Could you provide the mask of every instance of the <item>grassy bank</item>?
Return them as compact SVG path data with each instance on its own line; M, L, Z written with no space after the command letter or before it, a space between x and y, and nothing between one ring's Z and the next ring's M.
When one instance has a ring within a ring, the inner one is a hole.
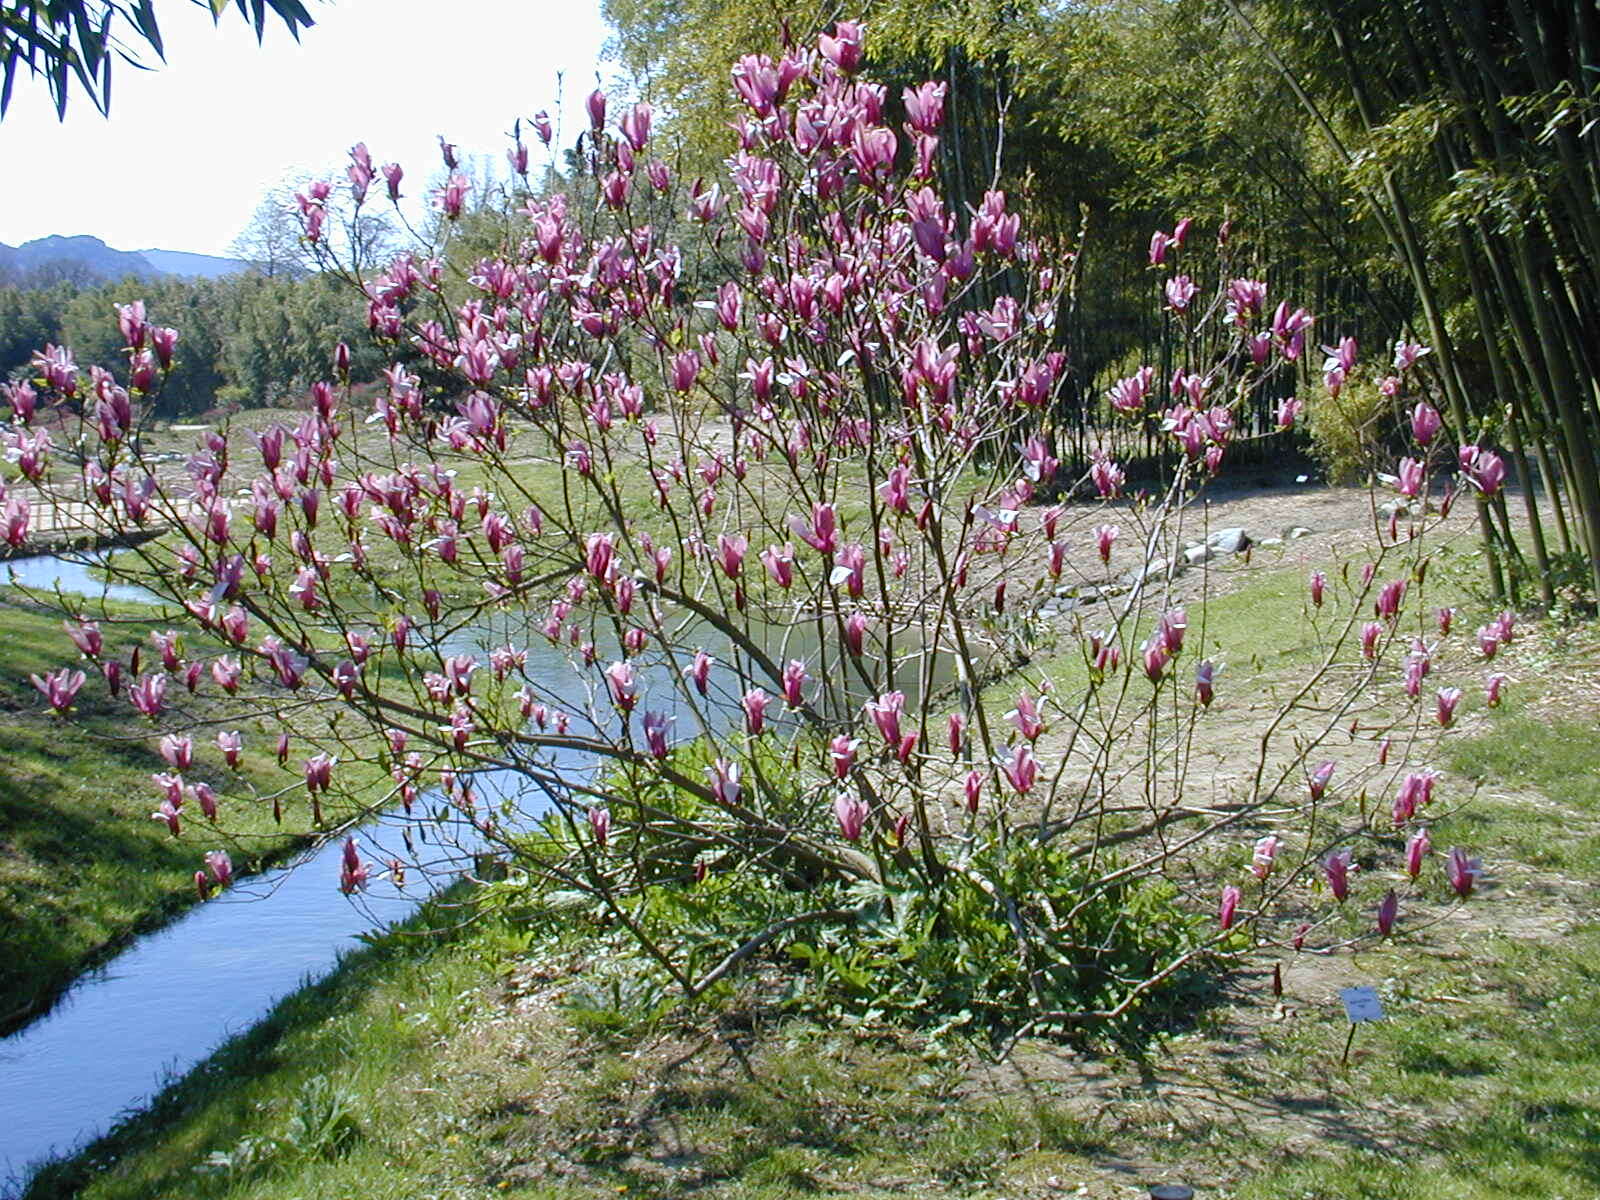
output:
M81 972L108 957L135 935L160 925L196 901L192 877L207 849L227 849L241 875L287 855L307 840L283 833L262 796L289 782L276 766L268 739L247 721L201 723L195 731L197 766L189 775L214 787L226 812L229 835L225 840L208 828L195 805L186 806L180 839L149 817L159 799L150 776L168 769L157 751L158 735L122 700L110 701L103 684L92 679L80 694L73 723L51 717L27 676L55 670L74 655L57 615L0 597L0 878L0 922L6 953L0 960L0 1034L41 1011ZM108 645L124 649L156 627L137 608L124 608L118 621L103 625ZM222 728L244 730L246 744L239 771L228 772L210 738Z
M1482 895L1454 910L1441 892L1427 910L1402 915L1406 939L1349 956L1262 955L1233 976L1221 1001L1140 1055L1075 1052L1049 1042L1024 1042L1005 1065L990 1064L961 1044L776 1015L754 991L737 991L696 1012L653 1016L574 939L486 919L453 939L401 934L355 956L329 981L300 993L84 1156L41 1175L29 1200L65 1194L120 1200L203 1194L238 1200L288 1196L589 1197L635 1195L750 1200L795 1196L1139 1196L1151 1182L1183 1178L1207 1197L1343 1199L1587 1197L1600 1187L1600 1053L1591 1034L1600 1018L1600 926L1592 920L1600 879L1600 727L1592 697L1600 638L1530 630L1504 660L1517 698L1499 713L1473 709L1470 733L1453 744L1441 792L1474 800L1433 823L1435 846L1468 845L1487 857ZM1236 591L1262 629L1293 629L1298 592L1268 574ZM1378 986L1388 1019L1361 1029L1347 1064L1339 987ZM1260 672L1303 649L1262 638ZM1281 1001L1269 992L1273 965L1284 973ZM1244 618L1224 605L1222 632Z

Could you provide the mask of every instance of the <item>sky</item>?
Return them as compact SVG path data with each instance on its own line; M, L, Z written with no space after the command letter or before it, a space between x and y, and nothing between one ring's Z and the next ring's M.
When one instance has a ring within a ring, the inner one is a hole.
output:
M119 250L156 248L225 255L267 192L291 178L342 171L351 145L366 141L376 162L400 161L407 174L401 189L416 197L441 167L437 136L444 133L466 155L492 156L501 166L513 120L564 103L567 143L582 127L584 98L595 86L605 31L597 0L307 0L315 24L295 43L281 24L269 24L262 46L231 5L216 28L203 7L169 0L158 5L167 60L144 72L119 61L113 73L111 116L106 119L78 94L60 123L43 82L23 75L0 127L0 163L10 182L0 193L0 242L12 245L50 234L93 234Z

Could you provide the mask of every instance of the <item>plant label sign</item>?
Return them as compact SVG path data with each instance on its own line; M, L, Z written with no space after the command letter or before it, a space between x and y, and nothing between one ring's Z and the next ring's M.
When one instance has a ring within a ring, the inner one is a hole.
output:
M1384 1020L1384 1013L1376 989L1370 985L1343 989L1340 993L1350 1024L1356 1024L1367 1021Z

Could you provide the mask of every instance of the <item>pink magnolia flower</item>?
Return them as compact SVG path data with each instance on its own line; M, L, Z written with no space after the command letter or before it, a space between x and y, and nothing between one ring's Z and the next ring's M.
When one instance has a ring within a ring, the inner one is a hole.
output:
M1375 615L1388 622L1396 617L1402 604L1406 589L1406 580L1392 580L1383 586L1375 603Z
M868 812L867 804L860 797L840 792L834 800L833 810L842 835L849 841L853 842L859 840L864 830Z
M225 761L230 768L235 768L239 766L243 743L242 735L237 731L223 731L218 733L216 740L219 749L223 755Z
M637 702L638 698L633 667L625 661L611 663L603 672L614 704L625 715L631 712Z
M1234 885L1228 885L1223 888L1219 910L1219 923L1222 931L1227 931L1234 925L1237 907L1242 897L1240 889Z
M1414 880L1418 877L1431 849L1431 843L1427 829L1423 827L1414 832L1408 840L1406 850L1405 868L1408 876Z
M305 783L308 793L314 795L327 792L331 786L331 774L335 760L325 753L318 753L304 762L303 769Z
M369 876L369 868L363 863L353 837L348 837L345 842L341 859L340 890L345 894L349 895L365 887Z
M458 695L466 695L471 689L471 678L478 668L478 664L474 656L467 654L446 657L443 662L444 676L452 690Z
M741 792L739 764L719 757L706 771L712 782L712 791L717 802L725 807L733 807L739 803Z
M215 822L218 809L216 792L204 781L195 783L191 790L199 804L205 817L208 821Z
M1458 847L1454 847L1447 854L1447 878L1452 889L1463 899L1469 896L1475 888L1478 880L1482 874L1481 861L1469 857L1466 851Z
M633 106L621 119L620 129L625 139L635 152L642 151L650 138L653 115L653 109L648 103L642 102Z
M1109 391L1108 396L1112 406L1116 411L1126 414L1142 413L1147 398L1151 391L1154 378L1154 369L1148 366L1143 366L1134 375L1118 380Z
M841 780L847 777L854 764L859 741L842 734L834 737L830 742L830 757L835 777Z
M210 668L212 678L224 691L230 694L237 692L243 669L237 656L222 656L212 661Z
M739 579L739 571L744 570L744 555L750 548L750 543L744 534L734 534L733 538L721 532L717 537L717 562L722 568L723 573L731 579Z
M349 699L353 696L355 687L360 677L360 669L352 660L344 659L337 664L331 673L331 677L337 689L344 698Z
M703 650L697 650L693 660L689 666L684 669L684 673L694 684L700 695L705 696L708 692L709 674L714 660Z
M173 673L179 669L181 662L179 635L177 631L169 630L164 632L152 630L151 639L160 653L163 669Z
M818 37L818 48L823 57L845 74L853 73L860 67L863 54L863 36L860 24L852 21L836 21L833 35L823 34Z
M1430 801L1434 777L1431 772L1411 772L1403 779L1397 791L1392 810L1395 827L1402 826L1413 817L1418 810Z
M1047 549L1047 572L1054 579L1059 579L1063 571L1067 546L1064 541L1056 541L1050 543Z
M1242 330L1247 328L1249 318L1260 316L1264 309L1268 291L1267 284L1263 281L1245 278L1235 278L1228 283L1227 291L1226 318Z
M1430 660L1427 654L1412 653L1406 656L1403 666L1403 689L1409 697L1416 698L1419 694L1422 681L1430 670Z
M950 713L947 720L947 727L948 745L953 756L959 756L964 739L966 722L964 716L959 713Z
M86 622L79 625L64 621L64 627L68 635L82 655L91 659L97 659L103 651L103 638L97 622Z
M670 719L666 714L646 710L643 716L643 726L647 747L653 758L660 759L667 757L669 747L666 737Z
M1500 630L1499 637L1501 642L1506 645L1511 645L1515 639L1514 627L1515 623L1515 615L1510 609L1501 612L1497 620Z
M895 691L881 694L876 700L867 702L864 707L867 714L872 720L887 744L892 748L898 749L901 739L900 719L904 709L905 697L903 692Z
M864 638L867 626L867 618L861 612L855 612L846 618L844 625L844 636L847 649L852 656L860 657L864 650Z
M1398 912L1398 897L1396 891L1392 888L1387 891L1377 910L1376 919L1377 930L1380 936L1388 936L1392 931Z
M1508 675L1497 672L1489 675L1485 681L1485 702L1488 707L1498 707L1502 698L1502 689L1509 679Z
M1320 800L1325 793L1332 776L1336 768L1336 764L1331 760L1324 760L1308 773L1308 787L1310 798L1314 801Z
M669 381L676 392L686 393L693 387L698 377L702 363L697 351L690 349L677 354L671 359Z
M1030 742L1035 742L1045 728L1040 716L1035 698L1026 692L1019 694L1016 708L1005 715L1014 722L1022 736Z
M1402 372L1406 371L1423 356L1431 352L1429 347L1410 342L1400 341L1396 343L1393 362L1396 370Z
M982 772L976 769L972 769L967 774L964 781L964 794L968 813L975 814L979 811L984 783L984 776Z
M1184 608L1180 607L1169 610L1162 615L1158 623L1157 634L1163 647L1172 655L1178 655L1182 650L1187 627L1187 614Z
M1188 275L1179 275L1167 281L1164 290L1168 306L1176 313L1186 312L1199 289Z
M815 504L813 508L811 523L809 529L799 517L791 518L790 528L805 542L823 555L831 555L838 549L839 539L836 510L833 504Z
M159 743L159 751L163 759L171 766L179 771L188 770L193 763L193 743L190 735L166 734Z
M1425 464L1420 460L1408 457L1400 460L1397 469L1396 487L1400 494L1409 498L1415 498L1419 496L1425 480Z
M1442 421L1437 410L1425 401L1420 401L1413 410L1411 416L1411 431L1416 442L1422 446L1427 446L1439 432L1442 426Z
M135 709L143 716L153 719L164 709L167 684L167 677L159 674L150 674L142 677L129 686L129 699Z
M233 878L233 866L230 856L223 850L208 851L204 856L205 865L217 887L224 888L230 886Z
M126 305L120 304L114 305L118 318L118 325L125 347L134 350L143 349L146 333L146 313L144 300L135 300Z
M1255 844L1252 855L1251 870L1256 878L1265 880L1272 871L1276 857L1281 845L1281 840L1274 835L1267 835L1258 840Z
M1209 707L1214 697L1214 684L1217 667L1210 659L1197 663L1196 672L1196 698L1203 707Z
M800 708L803 703L803 688L808 678L803 660L789 660L784 669L782 677L783 692L786 703L792 708Z
M1109 563L1113 546L1120 532L1117 526L1102 524L1096 526L1092 532L1095 539L1098 553L1102 563Z
M176 808L181 808L185 800L183 779L181 775L168 772L152 774L151 779L166 801Z
M903 94L908 126L917 133L936 134L944 119L944 109L947 87L944 83L925 82L915 87L905 87Z
M1143 666L1148 679L1153 683L1159 683L1170 660L1170 653L1158 634L1149 639L1142 648Z
M1447 728L1453 723L1456 709L1463 695L1461 688L1442 688L1437 692L1436 717L1438 724L1443 727Z
M745 719L746 732L751 736L760 736L764 729L764 713L772 698L763 689L755 688L745 693L741 701Z
M775 582L782 588L789 588L793 582L793 569L795 550L792 543L786 543L781 547L774 545L761 552L760 557L762 562Z
M588 572L597 582L606 583L610 580L613 568L615 549L615 535L607 533L590 534L586 541L585 565Z
M248 614L240 606L233 606L221 618L221 631L228 641L239 646L249 638L249 623Z
M61 668L42 677L36 674L30 674L30 681L45 698L50 707L58 713L64 714L69 711L77 694L85 682L84 671Z
M1491 623L1479 628L1476 635L1478 646L1485 659L1492 659L1499 650L1501 629L1498 623Z
M165 822L172 837L177 837L181 835L181 819L179 809L169 799L163 799L156 811L151 814L151 819Z
M1372 660L1376 658L1379 641L1384 631L1383 625L1377 622L1368 622L1363 625L1361 633L1361 648L1363 659Z
M1097 456L1091 466L1090 470L1091 480L1100 498L1105 499L1115 498L1119 493L1126 480L1125 473L1118 464L1108 458Z
M1020 795L1026 795L1037 782L1039 771L1039 763L1033 752L1030 744L1022 743L1001 765L1003 771L1014 790Z
M434 203L447 219L456 220L461 216L471 184L467 177L458 173L453 173L447 179L445 183L435 194Z
M1486 496L1494 496L1502 489L1506 475L1506 469L1503 459L1493 451L1484 450L1475 455L1467 474L1468 482L1479 490Z
M1349 896L1349 876L1352 869L1352 853L1349 849L1328 854L1323 864L1324 873L1331 892L1337 901L1342 902Z
M591 806L587 811L587 818L595 842L598 848L604 850L608 843L611 824L611 817L608 808Z
M1309 582L1310 599L1315 607L1321 607L1324 601L1326 582L1326 575L1320 571L1316 571L1311 574Z

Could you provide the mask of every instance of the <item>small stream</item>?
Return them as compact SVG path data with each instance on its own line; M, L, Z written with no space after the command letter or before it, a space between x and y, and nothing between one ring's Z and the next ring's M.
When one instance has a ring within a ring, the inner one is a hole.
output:
M407 918L430 895L449 886L468 864L478 837L466 821L412 835L429 871L410 870L407 887L396 886L381 866L396 856L412 861L401 840L401 819L382 818L356 831L357 842L373 873L366 891L347 899L337 889L343 838L336 838L277 868L250 877L135 942L108 963L81 976L49 1012L0 1042L0 1197L20 1193L33 1169L49 1159L78 1149L148 1102L165 1086L260 1019L277 1001L330 971L358 937ZM33 557L0 563L0 584L125 603L150 603L158 598L140 588L103 582L92 574L104 555L86 554L69 558ZM483 772L473 782L485 803L498 803L502 788L517 782ZM566 659L550 649L538 669L571 675ZM196 862L205 847L195 843Z
M329 972L358 936L406 918L432 893L457 879L478 842L471 824L416 831L417 851L432 862L428 872L409 871L410 885L401 889L379 870L394 857L413 862L400 833L409 820L395 815L377 819L355 833L364 858L374 870L367 891L348 899L336 890L343 838L336 838L288 865L253 876L133 944L111 961L81 977L51 1011L0 1042L0 1197L21 1191L31 1170L52 1157L73 1152L151 1100L166 1083L183 1075L231 1037L245 1031L283 997ZM103 582L92 575L103 556L85 553L68 558L41 557L0 562L0 588L7 584L119 602L149 602L157 598L139 588ZM537 638L529 647L528 676L572 691L572 668L564 653ZM527 782L511 772L485 773L472 777L483 802L496 805L508 789L527 790ZM641 696L641 703L670 712L677 708L672 689L659 682ZM533 820L546 808L543 796L520 798L517 820ZM471 649L475 637L463 634L454 650ZM580 772L585 764L576 753L565 767ZM806 646L793 645L786 652L806 657ZM196 861L206 847L196 842Z
M254 876L135 943L109 963L81 977L50 1012L0 1043L0 1193L47 1157L72 1151L105 1131L231 1037L249 1028L278 1000L330 970L357 935L409 914L428 892L415 884L407 895L377 876L357 904L335 890L342 844L335 839L293 865ZM364 858L375 856L374 846L362 845Z
M0 561L0 589L17 586L48 595L56 592L119 603L161 603L160 599L143 588L97 579L93 573L108 557L107 551L86 551L69 557L42 555Z

